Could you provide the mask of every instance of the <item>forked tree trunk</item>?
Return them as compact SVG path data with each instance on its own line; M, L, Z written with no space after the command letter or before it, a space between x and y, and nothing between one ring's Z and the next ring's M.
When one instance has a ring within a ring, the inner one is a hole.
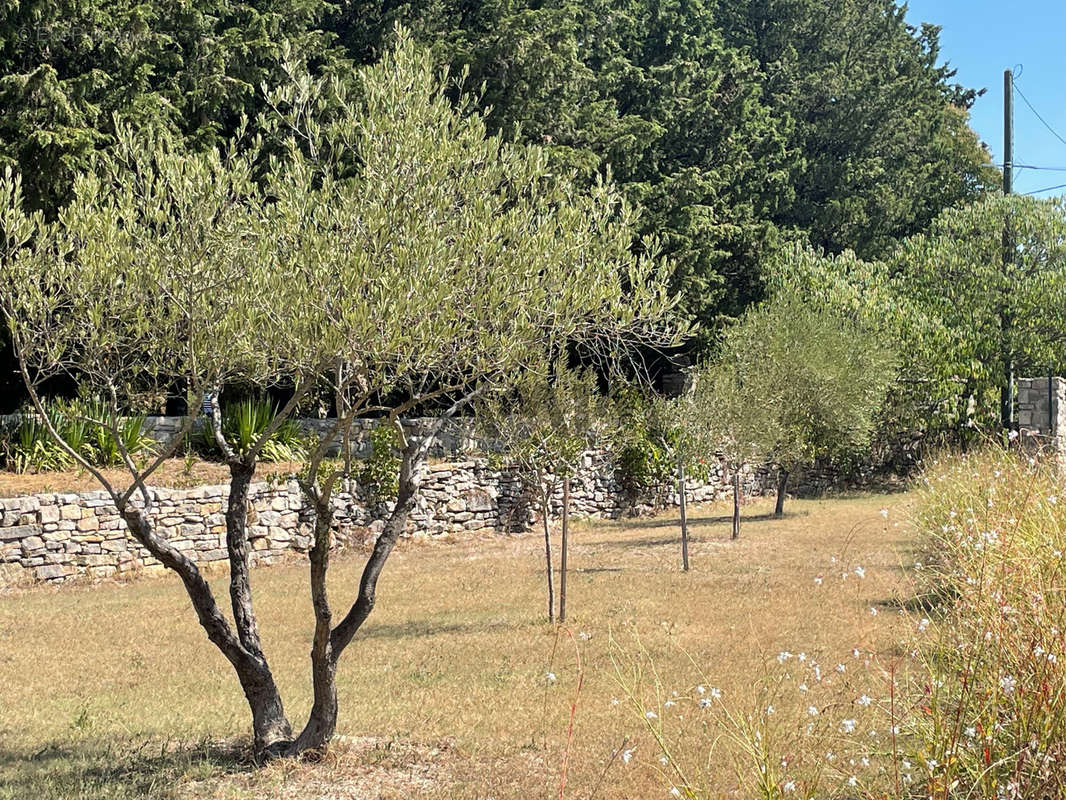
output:
M559 623L565 622L566 616L568 541L568 528L570 497L570 477L565 477L563 484L563 492L561 538L560 584L559 597Z
M740 513L740 492L741 488L740 469L738 468L734 471L733 478L733 504L732 527L732 539L737 540L740 535L740 526L741 522Z
M182 580L200 623L212 643L216 645L234 668L252 713L254 751L257 759L264 759L285 753L292 739L291 727L285 715L282 701L267 662L260 651L252 652L242 643L242 638L250 641L246 631L236 635L216 602L209 585L193 562L168 542L157 535L147 514L135 507L128 506L120 510L133 537L167 568L173 570Z
M311 556L311 579L312 597L316 618L316 629L311 653L314 699L308 722L291 749L292 754L319 749L329 742L335 731L338 715L336 672L339 658L373 610L376 602L376 586L382 570L397 541L405 530L408 517L414 507L421 481L428 444L420 441L410 441L405 449L401 461L397 498L393 509L376 541L362 574L357 599L343 620L330 631L331 617L325 581L329 559L329 530L332 524L332 505L316 503L315 543Z
M775 517L779 518L783 517L789 473L784 467L779 468L777 491L775 502L775 509L774 513Z
M683 570L687 572L690 568L689 557L689 546L687 520L686 493L686 478L685 474L684 463L679 460L678 465L678 472L680 515L681 539L682 558Z
M555 607L553 573L553 565L550 534L550 504L551 496L550 492L542 488L542 520L546 559L546 570L548 617L549 623L554 622L555 616Z
M311 501L315 512L314 544L309 554L311 591L316 623L311 653L313 688L313 706L306 725L287 752L291 755L322 748L330 741L336 729L338 714L336 675L338 660L375 607L377 582L388 558L406 527L408 518L415 505L421 485L429 449L444 423L473 397L472 393L455 403L440 417L422 439L408 439L402 454L396 500L363 570L356 600L340 623L331 629L332 617L326 586L329 558L330 532L333 522L332 492L333 480L327 481L323 492L316 494L310 486L304 485L304 491Z

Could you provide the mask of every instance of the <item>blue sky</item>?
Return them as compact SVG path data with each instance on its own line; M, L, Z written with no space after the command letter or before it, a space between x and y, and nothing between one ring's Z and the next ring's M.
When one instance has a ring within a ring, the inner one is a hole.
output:
M971 124L990 148L998 164L1003 158L1003 70L1016 67L1021 71L1016 84L1042 116L1062 137L1066 139L1066 0L911 0L907 17L911 23L930 22L941 26L942 58L959 71L955 79L966 86L988 90L973 107ZM1015 177L1015 191L1024 193L1066 182L1066 145L1056 139L1017 95L1015 99L1015 163L1065 168L1061 171L1019 170ZM1064 188L1042 194L1066 194Z

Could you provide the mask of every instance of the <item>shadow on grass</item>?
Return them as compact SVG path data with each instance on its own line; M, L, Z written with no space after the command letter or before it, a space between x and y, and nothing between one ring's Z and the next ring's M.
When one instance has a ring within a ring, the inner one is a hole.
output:
M597 542L594 547L612 549L625 549L645 547L680 547L680 533L679 529L675 535L663 538L655 537L651 538L612 540ZM731 538L730 530L726 530L718 535L694 535L690 529L689 540L690 544L708 544L712 543L731 544L736 544ZM743 539L743 525L741 535Z
M898 598L888 599L877 602L875 606L886 611L895 612L902 610L910 614L931 614L938 611L950 609L952 603L956 598L946 592L940 591L926 591L901 600Z
M191 780L202 780L222 774L250 773L257 768L245 743L204 742L191 744L150 740L138 745L130 743L101 743L86 740L63 743L54 742L37 750L22 750L0 746L0 799L7 800L30 798L34 800L56 800L72 798L91 798L103 800L169 800L179 797L183 784Z
M501 620L461 622L451 622L447 623L424 620L397 624L388 623L375 625L369 624L359 632L358 637L362 639L406 639L414 637L427 637L450 634L481 634L494 631L515 630L530 625L526 622L512 622Z
M808 511L796 513L786 513L780 517L775 516L771 513L767 513L749 516L742 513L741 518L742 525L755 522L780 521L810 516ZM732 520L732 515L721 515L710 517L688 517L689 526L700 526L722 524L730 524ZM640 523L640 527L651 528L669 527L678 528L680 524L677 518L652 520Z

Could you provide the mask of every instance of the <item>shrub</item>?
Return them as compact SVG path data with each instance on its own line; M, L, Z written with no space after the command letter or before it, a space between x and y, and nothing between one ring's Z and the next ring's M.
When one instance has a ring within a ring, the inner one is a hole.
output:
M372 503L393 501L397 496L400 464L398 432L393 425L383 422L370 429L369 437L372 450L364 463L357 479L368 493Z
M146 418L142 415L121 416L116 421L110 408L101 401L79 399L66 401L58 401L55 405L57 425L64 440L74 449L85 456L92 463L103 466L113 466L122 463L123 448L132 457L149 453L154 450L155 442L145 431ZM117 432L111 431L112 423Z
M265 398L248 398L239 402L226 405L222 410L222 429L226 439L237 452L244 452L253 446L278 413L277 407ZM260 459L266 462L298 461L307 455L306 438L298 422L291 418L285 420L273 433L261 450ZM211 421L207 421L202 431L201 446L207 454L219 455Z
M686 470L690 478L697 481L706 480L709 472L708 457L712 457L704 437L695 435L697 426L687 416L690 407L683 400L645 399L631 392L622 392L615 402L616 413L620 421L613 445L616 475L620 485L628 497L633 499L647 492L661 489L676 480L679 456L685 461Z
M121 463L123 445L131 458L151 452L156 442L145 433L145 416L120 417L117 423L118 439L111 430L110 418L112 413L104 403L85 399L53 401L45 405L45 412L63 441L90 463L100 466L112 466ZM19 413L19 421L5 436L5 465L15 472L37 471L42 472L70 468L75 462L66 451L50 436L43 421L33 408L26 408Z
M55 471L70 465L71 459L51 437L44 425L32 412L22 411L19 416L19 422L9 429L5 436L5 466L14 472L23 473L33 471Z

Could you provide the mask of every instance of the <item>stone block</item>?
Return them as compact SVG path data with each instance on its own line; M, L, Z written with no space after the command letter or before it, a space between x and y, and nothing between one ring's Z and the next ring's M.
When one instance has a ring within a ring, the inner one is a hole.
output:
M77 531L85 532L98 531L100 526L99 519L95 516L88 516L77 521L76 525Z
M45 551L46 545L43 539L37 536L30 536L21 540L21 545L24 556L31 556Z
M16 541L37 535L41 532L38 527L34 525L22 525L16 526L0 528L0 541Z
M62 565L45 565L37 567L34 571L35 577L39 580L46 580L50 581L63 580L74 572L73 568Z

